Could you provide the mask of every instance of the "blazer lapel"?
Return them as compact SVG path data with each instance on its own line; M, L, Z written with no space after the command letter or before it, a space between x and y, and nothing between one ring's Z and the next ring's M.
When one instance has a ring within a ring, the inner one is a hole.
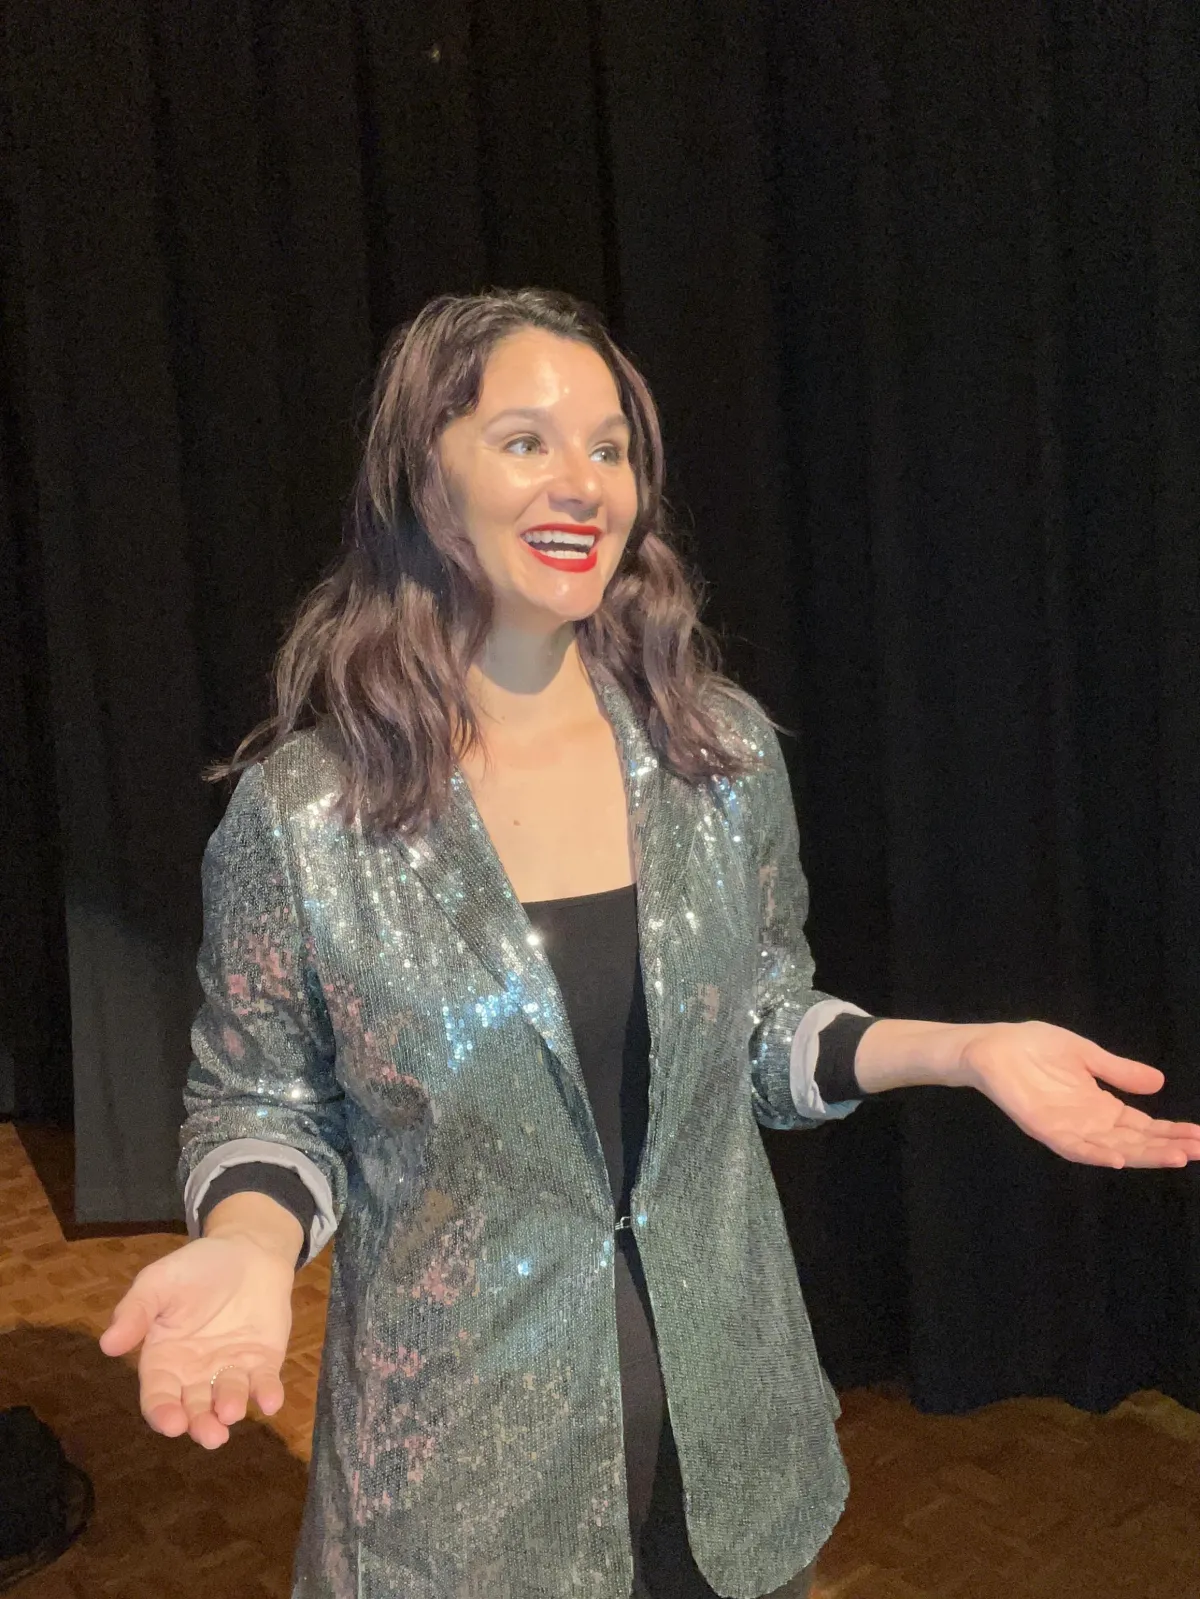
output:
M661 956L668 942L701 825L704 789L688 784L663 765L650 741L646 728L623 691L611 679L596 679L597 695L613 726L622 755L637 889L640 959L653 1058L660 1056L660 1043L668 1017L679 997L665 992ZM655 1125L662 1084L657 1070L651 1066L651 1129Z
M664 931L677 905L680 887L695 846L701 794L663 766L651 743L646 728L621 688L611 679L598 677L595 683L598 697L613 727L621 753L632 839L632 851L638 893L639 933L642 965L648 986L657 967Z
M459 937L473 950L556 1056L577 1076L581 1075L562 998L553 971L493 846L461 771L456 768L452 776L449 802L439 820L418 839L398 841L401 852L453 926Z

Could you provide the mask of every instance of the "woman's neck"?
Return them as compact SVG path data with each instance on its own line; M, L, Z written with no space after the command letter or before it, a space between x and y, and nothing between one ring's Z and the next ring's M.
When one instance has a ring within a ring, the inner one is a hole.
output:
M578 651L574 624L568 624L549 635L502 627L492 629L479 659L468 671L468 688L486 742L537 738L596 714L595 696Z

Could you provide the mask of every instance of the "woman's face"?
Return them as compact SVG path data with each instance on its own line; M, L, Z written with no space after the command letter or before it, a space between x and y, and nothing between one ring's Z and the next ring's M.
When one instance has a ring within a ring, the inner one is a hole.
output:
M548 632L594 613L619 562L638 509L637 483L629 457L630 427L624 416L615 380L603 358L589 345L530 327L500 339L487 360L476 410L446 425L439 446L456 508L495 594L494 624Z

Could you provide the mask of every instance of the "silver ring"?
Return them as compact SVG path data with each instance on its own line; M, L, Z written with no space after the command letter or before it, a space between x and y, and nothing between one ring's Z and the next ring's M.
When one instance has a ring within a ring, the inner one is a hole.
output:
M217 1379L223 1371L231 1369L240 1369L233 1362L222 1366L214 1373L210 1379L210 1388L214 1387Z

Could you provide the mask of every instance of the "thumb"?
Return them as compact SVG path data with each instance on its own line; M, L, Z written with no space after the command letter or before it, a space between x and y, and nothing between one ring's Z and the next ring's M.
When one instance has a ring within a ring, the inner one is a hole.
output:
M99 1339L101 1351L110 1356L119 1356L133 1349L142 1342L158 1314L160 1308L157 1295L147 1292L144 1287L134 1287L115 1307L109 1325Z
M1135 1094L1153 1094L1161 1090L1165 1081L1164 1075L1158 1068L1097 1049L1089 1061L1090 1068L1096 1077L1116 1088Z

